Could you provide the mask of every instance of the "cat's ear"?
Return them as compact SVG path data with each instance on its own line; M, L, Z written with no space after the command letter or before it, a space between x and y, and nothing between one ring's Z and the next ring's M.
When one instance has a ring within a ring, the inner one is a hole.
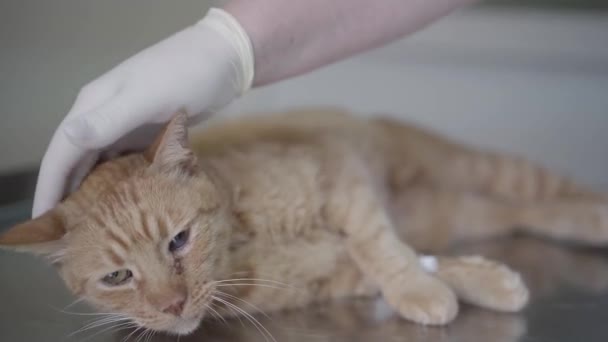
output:
M187 114L178 111L159 134L153 143L144 153L145 158L151 163L151 169L162 172L167 172L171 173L177 171L188 174L195 174L198 168L198 163L195 155L190 148L188 137Z
M4 232L0 232L0 248L4 248L47 256L55 260L59 259L65 249L65 242L64 238L66 233L65 225L59 213L54 209L36 218L17 225Z

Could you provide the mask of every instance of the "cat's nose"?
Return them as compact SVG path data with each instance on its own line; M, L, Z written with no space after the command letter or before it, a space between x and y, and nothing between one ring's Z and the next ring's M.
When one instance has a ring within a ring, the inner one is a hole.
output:
M181 295L176 297L171 301L168 304L162 311L164 313L171 314L176 316L180 316L183 311L185 304L186 300L185 296Z
M157 286L154 292L144 289L148 303L160 312L177 316L181 315L184 309L188 296L187 288L181 284L169 284L171 285Z

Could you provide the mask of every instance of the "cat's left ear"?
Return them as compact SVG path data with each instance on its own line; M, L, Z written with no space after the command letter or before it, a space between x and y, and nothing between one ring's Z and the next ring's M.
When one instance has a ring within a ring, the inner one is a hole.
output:
M190 147L188 138L187 115L182 112L177 112L171 120L158 135L153 143L144 153L145 158L151 163L151 169L161 172L170 173L178 172L191 175L196 173L198 169L198 162L195 155Z
M17 225L0 234L0 248L4 248L9 249L47 256L55 260L59 259L65 249L65 236L67 232L63 221L56 209L54 209L36 218Z

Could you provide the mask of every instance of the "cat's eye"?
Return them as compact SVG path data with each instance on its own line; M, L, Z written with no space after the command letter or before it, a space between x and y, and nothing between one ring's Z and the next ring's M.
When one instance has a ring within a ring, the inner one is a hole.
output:
M122 269L124 270L120 270L107 274L103 279L102 277L102 282L110 286L116 286L124 284L131 279L133 275L131 271L127 269Z
M189 235L189 230L183 230L174 236L174 238L170 241L169 246L169 251L173 253L174 252L179 250L185 246L188 241Z

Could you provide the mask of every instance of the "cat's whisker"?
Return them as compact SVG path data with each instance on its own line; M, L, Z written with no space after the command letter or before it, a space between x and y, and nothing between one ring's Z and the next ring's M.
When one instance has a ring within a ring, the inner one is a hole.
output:
M144 342L149 342L150 338L151 340L155 334L155 331L153 330L148 330L144 336L145 336L144 338Z
M80 342L84 342L91 339L92 338L101 334L112 331L113 332L132 327L134 323L132 322L125 322L108 327L107 327L89 336Z
M145 333L146 334L148 330L144 328L137 336L137 339L136 337L135 342L139 342L142 337L143 337Z
M55 310L61 313L73 315L86 316L93 316L112 315L121 315L123 314L115 313L97 312L83 313L67 311L64 310L66 309L61 309L53 307L51 307Z
M118 328L119 329L111 330L110 333L115 333L124 330L128 329L132 329L137 327L140 325L134 324L129 325L125 325Z
M230 283L228 282L240 281L261 282L271 283L277 285L281 285L287 287L295 287L293 285L278 281L270 279L252 278L235 278L231 279L228 279L216 281L212 282L215 284Z
M214 285L217 287L231 285L237 286L241 285L242 286L246 285L251 286L267 287L276 289L287 290L294 290L301 293L303 289L290 284L274 280L269 279L253 278L237 278L233 279L228 279L211 282L213 286Z
M234 317L236 317L239 321L242 327L245 328L245 325L242 320L240 316L239 312L235 311L234 309L230 307L226 307L230 312L234 313ZM217 304L212 301L209 303L212 305ZM212 295L212 299L214 299L213 297Z
M209 305L210 303L209 304L205 304L205 307L209 310L212 315L220 320L225 324L227 325L227 321L219 314L219 312Z
M133 335L139 331L140 330L145 328L137 324L137 328L130 333L121 340L121 342L128 342L128 339Z
M144 329L139 335L135 342L139 342L141 340L144 342L145 342L149 339L147 338L150 337L154 335L154 331L149 329Z
M269 337L273 342L277 342L273 335L255 318L244 310L236 305L217 297L213 296L214 299L228 306L234 308L238 312L245 316L256 328L265 338L267 342Z
M85 326L86 327L100 323L116 321L128 320L129 318L125 316L119 315L106 315L108 316L97 318L96 318L88 322Z
M217 287L223 287L242 286L252 286L263 287L281 290L288 290L287 288L274 286L272 285L261 284L249 283L235 283L233 284L224 284L214 285Z
M94 324L90 324L89 326L82 330L82 332L93 329L101 327L106 325L118 323L123 324L121 323L126 323L130 321L129 319L122 319L118 320L108 320L101 322L95 322Z
M273 279L276 275L277 274L264 273L257 271L256 271L255 275L265 277L264 279L267 280L278 281L274 279ZM228 275L233 276L241 275L245 276L251 274L251 271L237 271L230 274Z
M265 312L258 307L251 303L241 298L218 290L218 291L215 292L219 295L222 295L227 297L233 299L237 300L249 306L255 310L262 314L267 318L271 320L272 320Z
M243 299L233 295L223 292L216 290L216 294L226 296L244 303L262 314L267 318L272 321L271 317L258 307L251 303ZM300 330L291 328L283 328L284 331L291 333L296 333L300 335L311 337L322 338L326 338L328 335L313 333L307 330Z
M110 316L100 318L88 323L78 330L79 331L74 332L74 334L81 330L86 330L95 328L103 325L120 322L123 321L127 321L131 319L129 318L116 315L108 315Z
M112 315L119 316L119 315L127 317L124 315L117 313L87 313L69 312L64 311L61 313L72 314L70 315L89 316L108 316Z
M83 297L79 298L78 298L64 307L62 310L65 310L72 306L73 306L85 300L85 298Z
M232 306L237 310L243 314L247 319L256 325L257 325L259 331L261 328L273 342L276 342L276 340L272 334L266 329L264 325L262 325L260 321L253 316L241 308L234 304L227 302L226 301L227 305Z
M108 317L102 319L93 321L85 324L75 331L68 335L68 337L70 337L82 332L95 328L95 326L99 326L104 325ZM111 323L113 321L107 321L107 324Z
M212 296L212 299L224 304L225 307L230 310L239 321L242 327L246 328L245 324L241 318L241 316L243 316L242 312L239 308L235 306L231 306L227 305L227 302L225 302L219 298ZM252 324L264 338L265 338L267 342L268 340L265 334L258 328L256 324L252 322L245 316Z
M109 316L97 319L83 326L79 329L71 333L68 337L74 336L79 333L109 324L116 323L126 322L130 321L130 318L124 317Z
M226 279L218 280L218 282L224 281L228 281L236 279L245 279L252 280L267 281L279 283L290 286L290 284L280 281L276 280L272 278L260 278L244 277L240 277L238 278L230 278ZM232 274L235 275L239 273L240 272L236 272Z
M234 299L240 301L264 315L267 318L272 321L271 317L258 307L251 303L243 299L233 295L217 290L214 292L218 295L223 295L229 298ZM300 335L304 335L310 337L325 338L329 335L324 335L315 333L311 333L306 330L301 330L285 328L284 329L287 332L294 332Z
M103 333L103 332L116 327L129 325L133 322L125 321L113 321L109 322L106 322L101 324L97 324L93 326L83 327L75 331L69 335L67 336L70 337L79 334L81 334L93 329L100 328L106 325L111 324L109 327L106 327L102 329L99 333Z
M134 323L130 323L132 324L122 324L111 327L107 332L108 333L116 333L116 332L137 327L138 325ZM101 333L105 332L103 331L99 332Z

